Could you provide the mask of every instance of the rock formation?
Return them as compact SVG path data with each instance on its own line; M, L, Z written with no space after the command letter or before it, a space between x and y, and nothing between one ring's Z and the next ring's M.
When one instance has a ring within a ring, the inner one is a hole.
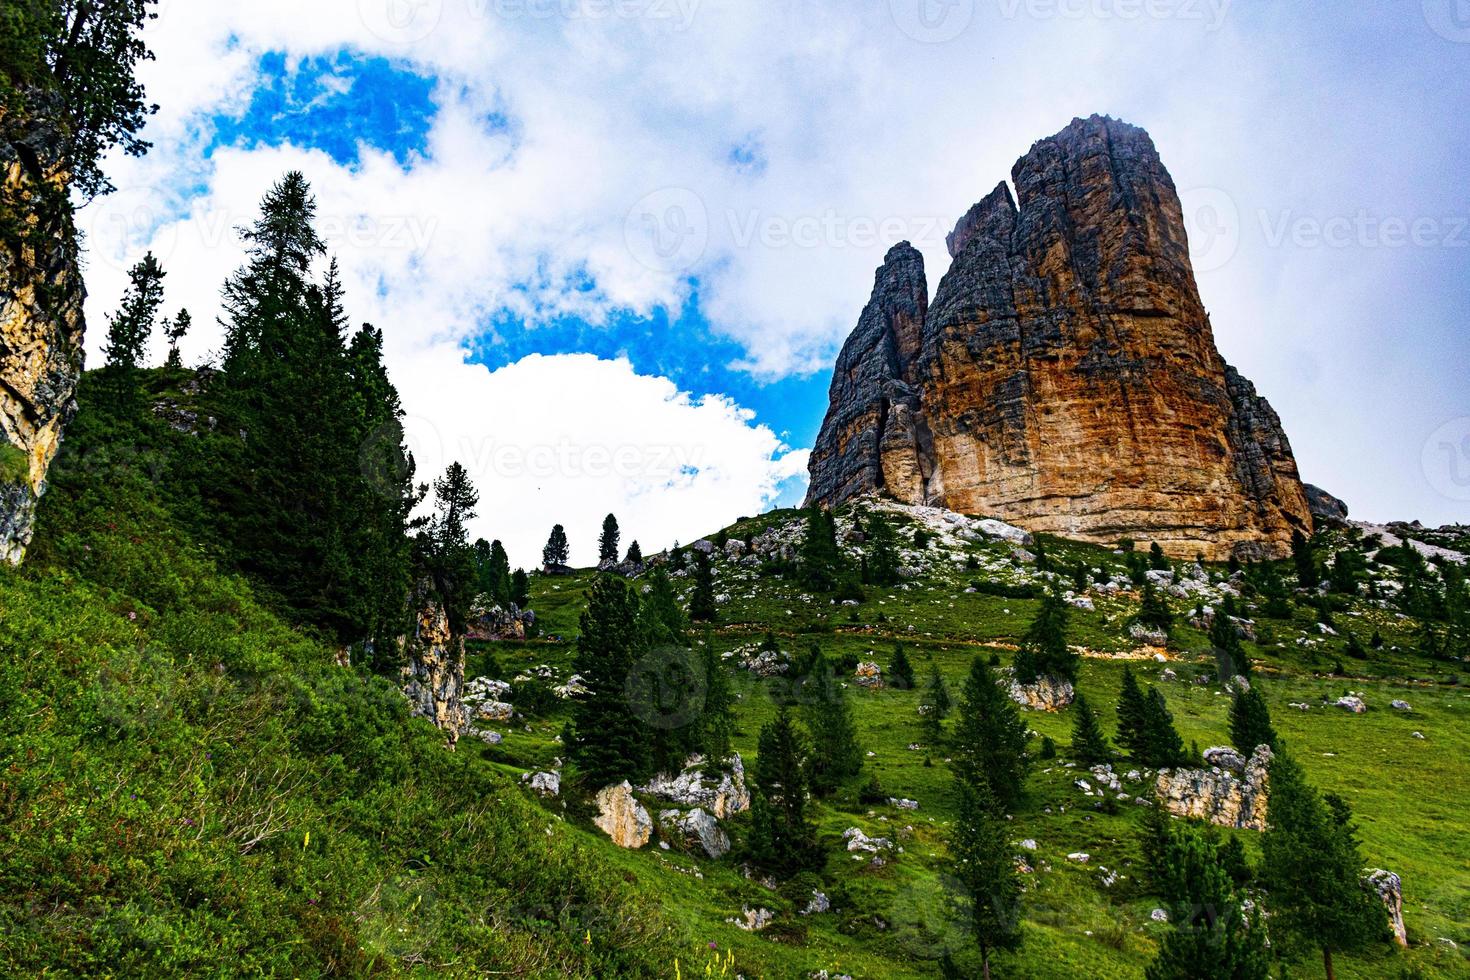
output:
M443 731L452 746L468 726L463 698L465 657L463 637L453 636L443 605L431 597L425 585L416 591L419 611L415 618L413 634L403 640L403 689L410 702L410 714L427 718Z
M1315 521L1341 522L1346 521L1349 515L1349 508L1345 502L1322 489L1310 484L1305 484L1304 489L1311 513Z
M1275 411L1219 354L1193 277L1179 196L1145 131L1096 115L1036 144L1011 171L1019 205L1004 182L963 216L948 239L952 263L928 307L922 258L906 243L894 247L877 273L873 294L837 360L827 415L811 455L809 503L831 506L867 492L1004 519L1027 529L1109 544L1127 537L1158 543L1176 557L1282 557L1294 529L1312 530L1311 516L1292 452Z
M642 791L680 805L708 809L717 819L725 819L749 809L751 804L750 794L746 784L742 757L737 752L726 760L717 780L706 774L703 756L696 755L690 758L677 776L669 773L657 774L647 785L640 787Z
M1073 684L1066 679L1047 676L1041 676L1032 682L1023 684L1013 679L1008 679L1006 685L1010 698L1025 709L1052 712L1063 710L1075 700L1075 692Z
M79 269L76 240L69 213L43 224L28 206L35 200L35 181L49 178L36 172L35 158L45 154L33 138L24 141L29 154L19 152L20 143L0 138L0 159L4 185L0 197L0 227L7 229L0 240L0 560L18 564L31 540L35 507L44 490L47 471L61 441L63 429L76 410L75 393L83 362L84 288ZM16 223L29 230L26 234L10 234Z
M634 797L630 783L625 780L620 784L607 786L596 794L595 801L598 811L593 823L611 838L618 846L631 849L641 848L649 842L652 832L652 822L648 812Z
M1155 791L1159 804L1175 816L1204 820L1216 825L1261 831L1265 829L1269 789L1269 767L1273 754L1267 745L1257 746L1242 774L1219 768L1195 770L1161 770L1157 776Z
M1408 946L1407 935L1402 913L1403 907L1402 882L1399 874L1383 869L1369 869L1364 879L1384 903L1388 915L1389 925L1396 943L1403 948Z

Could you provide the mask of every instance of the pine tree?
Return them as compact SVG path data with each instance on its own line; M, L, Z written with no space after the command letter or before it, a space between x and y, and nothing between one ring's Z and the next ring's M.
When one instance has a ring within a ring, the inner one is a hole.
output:
M1156 688L1151 688L1145 698L1140 750L1133 753L1143 765L1156 769L1171 768L1188 763L1189 759L1180 736L1175 728L1163 694Z
M1158 570L1167 570L1170 566L1168 561L1160 545L1156 541L1150 545L1149 560L1149 565L1151 569Z
M895 643L894 652L889 665L887 676L888 682L892 687L903 690L911 690L915 685L915 673L902 643Z
M1291 542L1291 550L1299 585L1306 590L1315 590L1321 581L1314 551L1309 541L1300 530L1293 530Z
M1040 609L1028 627L1014 661L1015 679L1022 683L1033 683L1040 675L1075 682L1078 658L1067 646L1066 633L1070 616L1070 608L1060 594L1053 591L1044 596Z
M599 566L603 566L617 563L619 551L620 531L616 517L610 513L604 519L599 539Z
M1071 746L1073 756L1080 762L1089 766L1111 761L1113 754L1096 713L1091 707L1084 695L1079 692L1073 705L1074 723Z
M664 566L657 566L647 578L647 591L641 602L640 615L647 642L652 646L687 646L688 620L680 604L671 580Z
M1258 746L1264 744L1276 749L1277 737L1271 724L1268 708L1260 692L1256 687L1235 693L1230 714L1230 732L1233 745L1248 758Z
M1274 619L1289 619L1292 615L1290 593L1283 580L1278 566L1274 563L1264 563L1259 568L1256 587L1263 601L1261 609L1262 615Z
M569 548L567 536L564 527L560 524L556 524L551 531L547 543L543 549L543 564L548 570L567 565L569 554Z
M131 393L136 385L135 373L145 358L158 311L162 303L164 271L150 250L129 272L129 285L123 296L118 311L108 318L107 342L104 351L108 368L113 372L121 393Z
M1139 614L1135 616L1135 621L1151 629L1164 633L1166 637L1170 635L1174 624L1174 615L1167 602L1150 581L1144 585Z
M1000 686L994 673L983 658L976 656L966 682L953 737L954 770L958 778L972 786L986 782L997 805L1005 809L1012 809L1020 800L1029 763L1026 753L1027 729L1017 706Z
M471 606L477 593L479 577L473 549L468 540L467 524L476 514L478 494L462 464L454 461L433 484L435 511L424 537L423 554L437 594L445 609L452 633L462 634L466 627Z
M1226 603L1216 613L1210 627L1209 636L1222 676L1228 678L1238 675L1250 679L1252 664L1241 643L1240 631L1233 617L1233 603L1230 603L1228 612Z
M1171 829L1167 835L1162 858L1165 896L1168 903L1172 927L1145 973L1147 980L1268 980L1270 967L1262 930L1241 912L1243 897L1237 890L1221 860L1219 852L1211 837L1186 825Z
M832 514L819 507L813 507L808 510L804 537L800 550L801 577L806 586L816 591L829 592L835 590L839 582L840 566L840 552L837 545L835 531L835 520Z
M926 692L926 703L932 706L937 717L942 719L947 717L953 705L951 694L937 665L931 665L930 676Z
M631 542L624 561L629 565L635 568L642 565L644 560L639 541L635 540Z
M856 727L846 693L820 648L813 647L812 656L805 666L802 690L801 717L810 736L811 750L809 773L812 791L818 795L829 795L845 780L854 777L861 771L864 755L857 739Z
M821 865L822 854L816 842L816 829L806 815L808 750L787 710L783 705L778 711L776 719L763 727L759 737L754 779L757 789L752 805L752 818L748 847L752 860L760 866L785 874L792 874Z
M172 320L166 320L163 325L164 334L169 344L169 351L165 366L171 370L181 370L183 366L179 347L179 343L192 327L192 317L187 309L181 309Z
M529 606L530 598L529 577L525 570L518 568L513 572L511 582L511 600L515 605L524 610Z
M1142 750L1146 708L1145 698L1130 667L1125 665L1122 676L1119 700L1117 706L1118 733L1117 738L1120 745L1136 758L1140 757Z
M495 604L504 608L512 602L511 575L508 556L501 541L497 539L489 543L479 538L474 545L477 569L477 585L481 593L487 596Z
M615 576L600 576L589 591L587 607L581 615L575 669L585 680L592 693L573 702L568 751L580 776L590 788L598 788L627 779L635 782L647 773L650 761L647 733L633 712L627 690L630 670L646 648L645 634L639 623L639 600L626 581Z
M731 738L734 731L734 694L730 680L715 650L712 633L706 632L701 649L701 663L704 673L704 708L700 721L700 750L708 760L724 760L731 753Z
M874 512L869 515L866 525L868 552L865 558L867 573L867 581L879 586L892 586L900 580L898 569L900 564L897 535L891 523L880 512Z
M714 622L717 618L717 611L712 564L708 555L695 550L694 590L690 602L690 619L699 622Z
M1279 751L1271 763L1267 826L1262 838L1263 861L1260 875L1273 925L1273 944L1278 931L1303 945L1321 948L1327 978L1335 980L1333 954L1358 950L1386 936L1386 917L1381 903L1358 878L1364 865L1350 812L1340 800L1322 798L1308 783L1299 765L1287 754Z
M1008 824L983 779L974 783L957 778L957 815L949 841L954 876L964 888L963 900L969 930L980 951L983 977L990 978L990 957L996 950L1014 950L1020 947L1023 936L1021 926L1021 885L1012 859Z

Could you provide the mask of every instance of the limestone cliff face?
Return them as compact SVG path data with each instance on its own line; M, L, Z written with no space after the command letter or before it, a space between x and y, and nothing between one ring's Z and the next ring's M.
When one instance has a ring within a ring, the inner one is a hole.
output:
M47 470L59 446L63 430L75 411L75 391L82 367L83 305L85 294L78 266L76 241L69 214L58 216L46 227L39 226L26 205L32 201L37 180L61 179L36 171L34 147L22 158L14 142L0 138L0 162L4 183L0 199L0 223L7 231L0 235L0 560L19 563L31 539L35 506L44 489ZM15 228L27 228L32 234L14 235Z
M1029 529L1109 544L1128 536L1156 542L1177 557L1274 557L1286 554L1293 528L1311 531L1311 516L1288 442L1275 412L1220 356L1195 284L1178 194L1145 131L1096 115L1036 144L1011 171L1019 203L1004 182L962 217L948 240L952 263L926 313L918 299L907 304L909 318L922 318L917 357L894 344L893 356L879 339L912 335L887 326L898 268L904 282L923 282L918 256L888 257L864 317L839 360L831 409L812 453L810 502L831 505L871 490L905 501L994 516Z
M414 633L403 639L403 656L402 679L412 715L426 718L443 731L452 747L468 726L463 698L465 657L463 637L453 636L444 607L431 597L428 587L422 585L417 591L417 612Z

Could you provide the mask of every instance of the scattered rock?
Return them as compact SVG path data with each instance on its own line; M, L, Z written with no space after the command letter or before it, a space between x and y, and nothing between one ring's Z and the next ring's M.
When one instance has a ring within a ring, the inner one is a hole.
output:
M1020 847L1029 851L1036 851L1038 846L1037 842L1033 839L1025 839L1020 842Z
M682 816L678 810L668 810L660 814L660 822L665 828L679 833L687 844L700 847L709 858L718 859L729 853L731 846L730 839L712 815L700 808L694 808Z
M746 783L742 757L737 752L726 759L717 779L705 773L704 758L696 755L687 760L684 768L678 775L658 774L647 784L640 788L642 792L685 807L697 807L709 810L717 819L724 819L749 809L751 801Z
M1353 695L1349 695L1338 699L1333 705L1355 714L1361 714L1367 712L1367 706L1364 700L1359 696Z
M920 810L919 802L909 799L889 798L887 802L890 805L900 809L915 811Z
M856 852L861 851L875 854L881 851L892 849L893 844L890 839L881 837L871 838L864 834L859 828L853 827L843 833L842 838L846 843L846 849L850 852Z
M1155 922L1169 922L1169 917L1167 911L1161 908L1154 908L1150 914L1151 920Z
M1397 944L1402 947L1408 947L1407 935L1402 914L1403 903L1401 878L1398 874L1382 869L1369 869L1364 879L1377 893L1387 909L1390 926Z
M1083 852L1074 852L1067 855L1067 860L1078 863L1085 864L1090 861L1090 854Z
M807 915L825 913L831 911L831 902L827 895L820 891L814 889L810 900L800 914Z
M725 920L745 931L755 932L764 930L774 921L775 915L769 910L764 908L752 909L743 906L741 918L729 918Z
M872 689L881 689L884 685L881 668L877 663L866 661L858 664L855 673L856 683L860 686Z
M1412 706L1407 701L1395 699L1391 703L1391 708L1400 711L1413 711Z
M559 795L560 781L560 774L553 771L541 771L521 775L522 783L527 783L532 790L540 795L548 797L554 797Z
M620 784L605 787L595 797L598 814L593 823L611 838L618 846L631 849L641 848L650 840L652 832L652 821L647 810L633 797L631 784L626 780Z
M1248 762L1238 751L1230 747L1213 747L1206 749L1203 753L1203 757L1207 765L1237 773L1243 773Z

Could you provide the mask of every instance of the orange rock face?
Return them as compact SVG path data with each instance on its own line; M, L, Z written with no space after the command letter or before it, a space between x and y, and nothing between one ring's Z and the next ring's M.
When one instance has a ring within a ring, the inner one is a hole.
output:
M1019 207L1004 182L969 212L948 239L953 261L927 311L902 293L924 278L912 248L891 251L865 315L839 360L828 417L812 453L810 502L830 505L870 492L999 518L1032 530L1109 544L1126 537L1158 543L1174 557L1278 557L1287 554L1293 528L1311 532L1311 515L1291 450L1274 410L1220 356L1195 284L1178 195L1146 132L1123 123L1092 116L1037 144L1012 169ZM911 323L922 316L915 352Z

